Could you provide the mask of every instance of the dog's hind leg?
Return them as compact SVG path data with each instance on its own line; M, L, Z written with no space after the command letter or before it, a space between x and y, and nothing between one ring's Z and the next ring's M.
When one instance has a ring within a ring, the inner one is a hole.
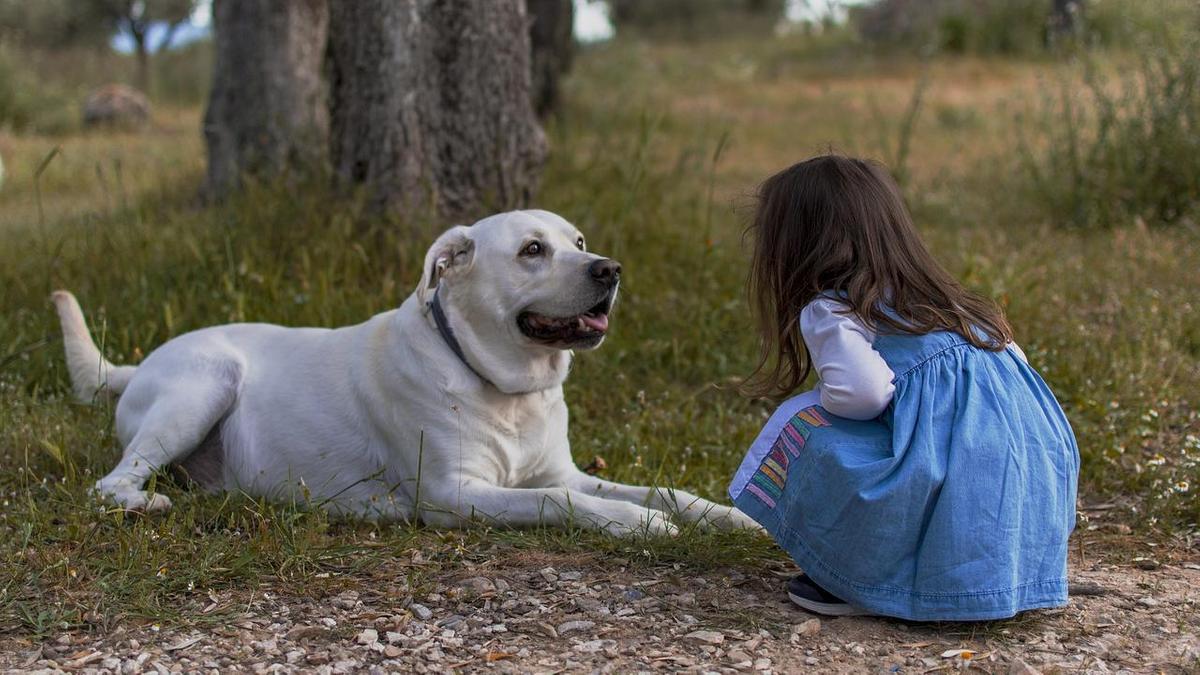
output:
M184 458L198 446L227 413L235 401L241 370L236 362L215 362L174 375L169 379L160 376L153 381L133 381L122 402L139 407L145 402L144 409L130 412L139 418L135 432L126 446L119 464L94 486L98 493L125 508L133 510L160 511L170 508L170 500L162 494L150 494L141 488L155 471Z
M567 487L590 496L633 503L664 511L674 515L684 522L696 522L702 525L724 529L737 529L742 528L761 529L759 525L736 508L720 505L685 491L671 488L635 486L618 483L595 477L582 472L572 472L562 481Z

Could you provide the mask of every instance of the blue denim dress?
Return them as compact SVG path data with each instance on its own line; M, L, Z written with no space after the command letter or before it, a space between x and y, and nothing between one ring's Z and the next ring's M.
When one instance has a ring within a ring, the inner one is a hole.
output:
M895 373L893 402L878 419L862 422L834 416L820 407L816 390L789 399L774 413L751 448L729 489L735 504L764 527L814 581L847 602L877 614L912 620L983 620L1010 617L1023 610L1064 605L1067 600L1066 558L1068 537L1074 526L1079 457L1075 437L1061 408L1042 378L1010 348L998 353L977 348L950 331L922 335L880 335L873 345Z

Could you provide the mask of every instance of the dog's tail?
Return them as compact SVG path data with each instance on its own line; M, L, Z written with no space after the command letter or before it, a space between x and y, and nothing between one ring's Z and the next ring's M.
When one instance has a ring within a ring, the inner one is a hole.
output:
M91 404L102 391L119 395L125 389L136 370L136 366L115 366L103 357L90 334L82 311L75 297L69 291L61 290L53 293L51 298L56 306L62 328L67 365L76 399Z

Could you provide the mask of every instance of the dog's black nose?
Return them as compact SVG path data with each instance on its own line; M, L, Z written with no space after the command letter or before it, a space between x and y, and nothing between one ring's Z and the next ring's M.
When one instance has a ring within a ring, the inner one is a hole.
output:
M600 283L610 287L616 286L620 282L621 265L617 261L610 259L600 259L595 261L589 266L588 270L593 279Z

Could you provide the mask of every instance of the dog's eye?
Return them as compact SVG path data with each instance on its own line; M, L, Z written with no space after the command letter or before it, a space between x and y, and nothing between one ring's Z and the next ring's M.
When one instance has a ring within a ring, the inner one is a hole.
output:
M541 243L537 241L532 241L523 248L520 253L523 256L528 256L532 257L541 255L543 252L543 247Z
M585 250L585 242L582 236L576 240L576 245L579 250Z

